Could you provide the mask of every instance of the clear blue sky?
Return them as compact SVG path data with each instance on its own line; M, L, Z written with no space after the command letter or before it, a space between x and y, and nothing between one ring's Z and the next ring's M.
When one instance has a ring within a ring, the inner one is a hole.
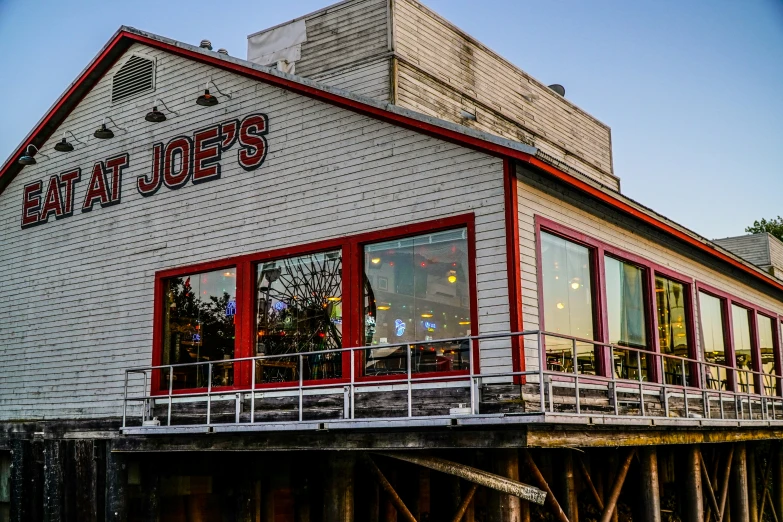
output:
M738 235L755 219L783 214L783 0L592 0L564 0L545 2L526 0L423 0L430 7L544 83L563 83L568 98L612 128L615 173L621 177L623 193L709 238ZM3 103L0 131L0 157L5 158L114 33L123 24L194 44L204 37L238 57L246 57L246 35L328 5L331 0L263 1L220 1L183 0L116 2L103 0L53 1L0 0L0 72L0 99Z

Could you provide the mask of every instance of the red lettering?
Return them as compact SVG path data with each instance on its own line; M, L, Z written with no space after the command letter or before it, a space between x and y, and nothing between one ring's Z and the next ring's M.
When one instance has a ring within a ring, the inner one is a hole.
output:
M54 214L56 218L61 218L63 214L62 201L60 190L60 186L59 177L55 175L51 177L44 200L44 204L41 210L40 221L43 222L47 222L50 214Z
M220 146L221 138L219 126L216 126L194 133L194 165L192 182L195 184L214 179L220 178L221 172L221 165L218 163L221 158L221 150Z
M75 170L62 173L60 176L61 183L65 185L65 193L64 202L63 217L67 217L72 215L74 208L74 184L80 180L81 172L80 168L73 169Z
M164 182L166 186L172 189L176 189L181 187L186 184L191 175L192 167L192 147L190 138L186 137L179 137L174 139L166 146L164 166ZM179 156L180 169L176 171L176 164Z
M94 165L92 174L82 208L82 212L87 212L91 211L95 202L99 202L102 207L110 203L109 195L107 189L107 184L103 162L99 162Z
M152 176L149 180L143 175L138 176L137 181L137 191L143 196L147 197L153 195L160 187L162 183L161 166L163 155L163 145L160 143L154 145L153 150Z
M107 169L111 171L111 175L112 181L111 185L110 198L111 204L119 203L121 198L122 173L129 163L129 155L126 153L118 156L107 159L106 164Z
M40 196L42 189L42 181L36 181L25 186L23 193L23 211L21 227L23 228L27 228L38 224L40 220L39 209L41 200Z
M265 158L267 150L267 142L264 136L268 130L266 115L256 114L247 116L241 123L239 134L239 141L242 148L238 151L238 160L241 167L248 172L256 169L261 166Z

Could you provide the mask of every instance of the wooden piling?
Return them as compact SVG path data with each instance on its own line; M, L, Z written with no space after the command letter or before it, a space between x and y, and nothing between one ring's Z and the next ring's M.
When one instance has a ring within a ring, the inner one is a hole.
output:
M546 492L545 504L558 522L569 522L568 518L565 514L546 480L537 466L528 450L522 448L521 455L534 481L540 488Z
M493 490L490 493L489 520L493 522L519 522L521 518L521 511L520 500L518 497L497 491ZM519 482L519 459L517 450L513 449L498 449L491 453L494 461L494 471L497 475Z
M559 456L560 466L558 470L559 482L563 509L570 522L578 522L578 506L575 475L574 458L574 451L570 449L564 449L559 451Z
M10 490L10 522L25 522L30 520L28 513L29 491L26 486L26 473L30 464L31 457L28 442L21 440L13 439L10 441L11 453Z
M62 522L64 515L64 508L63 455L61 451L61 442L58 440L46 440L44 443L44 471L43 494L43 518L44 522Z
M641 465L641 493L640 497L641 503L643 522L661 522L661 512L658 471L657 450L653 445L641 448L639 454Z
M734 460L732 467L731 480L731 520L734 522L750 522L750 510L748 494L747 452L745 443L735 443Z
M122 453L111 453L111 442L105 442L106 479L106 494L105 517L106 522L125 522L127 519L127 504L126 499L127 479L127 475L125 467L125 458Z
M774 456L771 464L773 465L772 478L772 504L779 519L783 519L783 441L778 441L774 450Z
M684 500L684 513L685 517L684 522L703 522L703 493L701 475L699 452L699 445L690 445L685 448L686 455L684 473L685 490L682 497Z
M98 497L103 495L104 491L98 492L98 479L97 456L95 452L95 440L73 440L74 480L75 497L74 501L76 518L80 522L98 522Z
M355 458L351 453L343 452L331 452L325 455L323 517L323 522L354 522L354 478Z
M616 516L616 505L618 500L635 452L635 448L628 451L623 462L619 468L613 485L607 498L602 516L600 520L602 522L609 522L609 520Z
M395 490L393 486L371 458L366 455L365 460L366 466L370 469L381 488L395 507L397 512L404 521L411 522L416 522L415 518L409 510Z
M759 522L756 476L756 463L755 446L752 444L747 444L746 448L747 454L747 477L748 487L747 492L749 503L749 522Z

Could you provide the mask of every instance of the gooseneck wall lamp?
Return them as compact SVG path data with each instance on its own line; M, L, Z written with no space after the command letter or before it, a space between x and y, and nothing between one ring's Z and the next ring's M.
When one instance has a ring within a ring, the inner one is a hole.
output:
M210 83L220 95L226 98L230 99L233 97L229 94L224 94L214 82L210 77L210 80L206 82L204 93L197 98L196 103L197 105L207 107L211 107L217 105L219 101L216 96L211 94L209 90Z
M24 154L19 158L18 163L25 166L30 165L35 165L37 162L34 156L39 153L43 156L48 159L48 156L45 154L40 152L38 148L34 145L28 145Z
M74 150L73 145L67 141L66 136L68 133L78 144L85 144L76 137L73 133L69 131L65 131L61 140L54 146L54 150L61 152L70 152Z
M169 112L179 117L179 113L168 108L166 104L160 99L156 99L153 103L152 110L146 114L145 119L146 121L155 123L159 123L167 120L166 115L162 112L158 110L158 102Z
M106 121L107 119L116 127L120 130L126 132L126 130L118 126L110 116L106 116L108 117L104 117L103 121L100 127L94 132L93 136L98 139L110 139L114 137L114 132L106 126Z

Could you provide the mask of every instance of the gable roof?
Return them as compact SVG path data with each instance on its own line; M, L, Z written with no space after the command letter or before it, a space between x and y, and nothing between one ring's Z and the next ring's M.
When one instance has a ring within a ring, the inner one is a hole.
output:
M103 76L134 43L139 43L199 62L219 68L384 121L496 156L528 164L549 174L562 182L662 231L667 234L732 266L774 288L783 291L783 283L757 267L708 240L631 199L624 196L579 173L560 170L539 158L535 147L425 115L391 104L339 89L323 85L308 79L283 73L277 70L128 27L122 26L92 61L44 115L0 168L0 196L23 167L17 161L30 144L40 148L53 135L64 120Z

